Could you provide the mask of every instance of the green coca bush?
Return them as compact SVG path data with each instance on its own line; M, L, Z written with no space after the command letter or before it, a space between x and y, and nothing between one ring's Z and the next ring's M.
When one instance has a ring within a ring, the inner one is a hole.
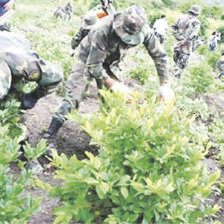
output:
M175 107L171 104L158 103L153 97L146 102L138 105L139 100L137 96L132 99L132 103L127 104L125 99L120 95L102 91L104 102L99 113L86 118L74 113L72 117L77 122L82 123L84 129L92 138L92 143L101 146L98 156L85 152L88 158L81 161L74 156L69 159L64 155L59 156L55 152L52 163L57 169L55 178L62 180L61 185L53 188L52 195L60 199L61 205L53 212L56 216L55 223L68 223L72 220L81 221L86 224L91 223L140 223L144 224L159 223L167 224L174 223L198 223L203 217L213 215L219 208L218 204L213 207L204 205L205 199L209 196L214 184L220 175L218 171L209 176L206 166L201 162L209 148L205 148L198 132L194 129L190 120L177 113Z

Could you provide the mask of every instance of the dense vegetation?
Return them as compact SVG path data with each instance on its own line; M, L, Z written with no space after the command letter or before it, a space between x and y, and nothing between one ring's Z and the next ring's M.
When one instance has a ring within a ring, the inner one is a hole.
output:
M208 205L206 199L212 191L219 195L223 189L223 181L218 170L210 175L203 161L211 149L215 149L217 153L214 158L219 163L220 167L224 167L224 137L223 133L224 119L223 114L209 109L202 96L206 94L224 93L224 85L223 80L216 80L215 64L224 45L220 45L216 52L210 53L206 44L200 47L196 53L201 57L195 63L191 63L180 80L172 80L172 86L176 95L176 102L171 105L163 103L157 100L158 80L153 62L148 56L142 45L127 57L126 62L134 62L130 69L125 71L125 75L137 80L142 86L142 93L135 93L131 104L126 104L126 99L105 90L101 93L104 98L100 111L87 118L75 112L69 118L81 123L84 129L92 137L92 143L100 147L98 157L86 152L88 158L80 161L75 156L68 158L63 154L59 156L55 152L52 164L56 169L55 178L62 180L60 186L49 186L41 184L50 191L52 197L59 197L61 204L54 212L55 218L55 223L68 223L72 220L88 223L190 223L220 223L214 214L219 210L219 205L215 203ZM25 164L21 160L21 141L26 140L26 129L20 122L19 96L11 93L0 105L0 160L0 223L25 223L29 220L32 213L37 210L41 202L41 198L32 198L24 194L24 189L30 187L33 178L31 172L24 169ZM17 12L10 23L11 30L22 33L31 40L33 48L45 59L63 66L66 80L76 59L70 57L70 42L72 35L78 31L80 24L80 17L92 6L98 4L99 0L85 1L81 0L73 2L74 15L70 21L63 21L53 17L53 11L57 6L66 4L64 0L53 1L43 0L19 0L16 7ZM139 0L138 4L142 5L146 10L150 24L162 14L166 14L169 25L173 24L179 14L185 12L192 3L199 3L203 8L200 18L202 25L200 33L207 41L214 30L220 30L224 34L223 10L216 5L209 9L201 0L187 1L155 1ZM35 159L46 150L46 143L42 140L35 148L27 144L23 147L24 153L28 161ZM170 58L169 62L171 69L174 64L172 60L172 48L174 41L169 29L168 37L164 46ZM136 0L115 0L115 6L119 10L136 3ZM20 177L14 177L9 167L15 161L21 169ZM17 91L27 92L35 86L18 83L16 87ZM64 87L60 87L58 94L64 95ZM145 99L144 103L138 105L139 99Z

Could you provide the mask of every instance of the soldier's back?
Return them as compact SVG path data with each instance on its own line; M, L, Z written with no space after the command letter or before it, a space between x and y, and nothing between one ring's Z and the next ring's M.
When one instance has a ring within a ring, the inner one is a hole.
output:
M1 33L0 31L0 52L2 52L10 48L18 48L26 50L29 50L31 46L29 41L23 36L19 34L11 32L2 31Z

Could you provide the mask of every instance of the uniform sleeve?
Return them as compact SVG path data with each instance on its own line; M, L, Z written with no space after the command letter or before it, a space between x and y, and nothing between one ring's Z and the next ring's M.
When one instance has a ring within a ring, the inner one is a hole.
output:
M107 37L104 31L102 30L93 30L88 37L90 42L90 49L86 64L88 68L88 70L92 77L96 78L97 79L106 79L108 76L106 72L103 67L103 62L104 62L107 55Z
M172 28L172 34L175 34L176 33L178 29L179 19L171 26Z
M4 98L8 93L11 86L12 78L11 72L7 64L3 61L1 61L0 64L0 100L4 99Z
M188 31L189 29L189 34L187 39L189 40L193 40L196 36L197 37L200 30L200 21L196 20L192 22L191 26L189 26Z
M73 36L71 43L72 50L73 49L75 49L80 43L85 36L88 35L89 30L85 30L82 28L81 27L77 34Z
M160 83L164 83L168 81L168 68L167 55L161 44L160 44L158 40L155 36L153 32L152 33L150 29L148 26L148 30L144 40L144 44L147 49L149 54L152 58L154 61L160 81Z
M217 61L216 64L215 68L216 67L218 69L220 69L220 61Z

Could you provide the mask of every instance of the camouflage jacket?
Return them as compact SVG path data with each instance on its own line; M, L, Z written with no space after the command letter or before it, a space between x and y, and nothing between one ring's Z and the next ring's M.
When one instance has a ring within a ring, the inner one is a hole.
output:
M223 58L216 63L216 67L221 71L224 71L224 58Z
M81 27L77 34L73 36L71 43L71 45L72 49L73 49L77 48L80 43L85 36L87 36L90 30L89 29L85 29Z
M98 5L92 9L85 14L82 19L82 22L81 27L78 32L78 33L74 35L72 39L71 44L72 49L73 49L77 48L80 43L84 38L84 37L88 35L89 32L92 28L99 20L100 19L97 14L99 13L97 12L101 10L102 6L100 5ZM113 16L115 12L115 11L112 4L109 4L107 8L108 15ZM106 16L107 16L105 13L102 18Z
M38 54L31 50L30 42L21 35L10 32L0 32L0 67L5 69L0 70L0 99L4 97L7 93L11 85L15 78L23 78L28 81L33 81L38 82L39 85L43 86L47 86L54 85L58 83L62 80L62 74L63 76L62 69L58 66L56 66L48 62L43 61Z
M180 17L172 27L172 32L174 36L177 41L188 40L186 41L191 41L197 37L200 29L200 22L195 16L188 14Z
M107 78L110 73L110 69L111 65L119 63L122 58L126 53L127 49L134 47L133 45L129 45L123 42L117 35L113 29L113 17L105 17L98 22L90 32L88 36L84 38L80 45L79 59L84 62L87 66L89 73L94 77L98 79ZM167 69L167 55L163 48L147 24L144 28L144 39L143 43L152 59L154 60L161 83L165 82L168 78Z

